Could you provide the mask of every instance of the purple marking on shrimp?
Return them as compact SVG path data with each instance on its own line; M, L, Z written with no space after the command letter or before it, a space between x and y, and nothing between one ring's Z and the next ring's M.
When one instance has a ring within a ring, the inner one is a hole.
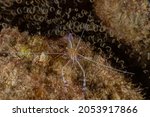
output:
M73 38L72 33L69 33L67 39L69 42L68 46L71 48L73 47L73 43L72 45Z
M68 36L68 40L73 40L73 38L72 33L69 33Z

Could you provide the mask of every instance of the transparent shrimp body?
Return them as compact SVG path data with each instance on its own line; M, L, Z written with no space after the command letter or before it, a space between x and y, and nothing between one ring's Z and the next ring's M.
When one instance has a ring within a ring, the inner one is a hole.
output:
M79 50L80 50L81 36L79 39L77 43L77 45L75 41L76 37L74 37L72 33L69 33L66 38L67 38L67 43L66 52L63 54L69 58L69 59L62 68L61 71L62 77L63 83L64 81L65 91L67 91L67 81L64 76L65 74L64 70L70 63L74 63L72 64L76 63L80 69L82 73L83 77L83 95L85 100L86 98L86 92L87 88L86 84L87 78L85 70L81 64L80 61L82 59L86 61L92 62L91 63L96 65L98 67L102 67L116 71L121 73L134 75L134 73L121 70L114 68L113 68L110 66L104 65L97 62L88 57L81 54ZM83 36L83 33L82 34Z
M73 42L73 37L71 33L70 32L67 39L69 43L68 42L68 47L67 48L68 54L73 62L77 60L77 56L78 52L76 48L74 43Z
M78 52L79 48L78 47L79 41L77 45L75 45L74 40L75 39L72 34L73 33L69 33L67 37L67 40L68 44L67 42L68 46L66 48L67 51L65 55L66 55L70 58L69 59L66 64L62 67L61 74L62 72L62 78L65 85L65 91L67 91L66 86L67 86L67 82L64 76L64 70L67 65L72 62L73 64L76 63L77 63L77 64L81 70L83 75L83 94L85 99L86 91L86 80L85 71L80 63L78 59L80 54Z

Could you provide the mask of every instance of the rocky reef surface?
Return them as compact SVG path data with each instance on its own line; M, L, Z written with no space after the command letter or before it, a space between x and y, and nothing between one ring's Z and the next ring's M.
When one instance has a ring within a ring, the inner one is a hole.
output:
M23 0L0 0L0 44L1 42L0 51L0 61L1 67L0 71L1 95L1 99L83 99L83 71L86 73L87 81L87 99L150 99L150 41L149 4L147 0L142 1L138 0L72 0ZM65 48L68 47L68 43L67 39L69 34L73 35L76 45L80 37L81 39L81 54L90 58L100 64L94 64L94 62L88 61L84 58L78 60L84 69L84 70L81 69L80 65L68 64L64 69L66 75L66 79L68 79L68 90L67 94L63 89L64 87L64 83L62 79L62 68L71 57L78 53L75 51L69 51ZM58 52L62 53L67 52L70 56L54 55ZM125 73L119 72L119 70L134 73L134 75L130 75Z

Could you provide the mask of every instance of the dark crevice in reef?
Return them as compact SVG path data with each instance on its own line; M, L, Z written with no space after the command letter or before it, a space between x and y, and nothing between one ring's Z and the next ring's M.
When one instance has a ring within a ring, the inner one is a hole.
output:
M71 30L76 34L80 36L81 36L83 30L85 29L85 31L83 37L82 37L84 41L88 41L91 42L92 46L94 47L94 51L98 51L102 50L108 59L108 61L110 61L112 66L118 69L124 70L135 73L135 75L128 77L132 79L133 83L139 86L143 89L143 94L145 94L145 99L150 99L150 79L148 79L150 70L150 68L143 68L141 64L138 60L139 54L134 52L131 47L122 42L118 42L116 38L115 37L111 37L107 32L103 31L99 32L100 31L87 31L83 26L77 33L72 25L75 21L77 21L81 24L85 25L86 22L89 24L92 22L97 25L99 25L99 29L103 26L100 24L102 21L98 19L92 10L93 10L92 4L87 0L83 2L79 3L80 2L74 2L74 0L66 0L66 3L64 2L65 0L61 0L60 5L59 7L57 3L54 3L49 0L45 0L49 5L49 6L42 2L36 3L35 0L31 0L35 2L32 3L28 1L29 2L25 2L25 0L21 0L24 2L17 4L19 3L13 2L13 6L7 7L0 3L0 16L0 31L2 28L2 24L6 23L7 24L13 26L17 26L21 32L23 31L27 31L32 35L39 33L45 36L52 37L57 37L61 36L59 32L59 31L63 30L65 32L69 31L67 30ZM26 12L26 8L30 8L32 11L34 7L33 3L38 7L35 7L35 12L32 14ZM79 15L83 14L81 12L83 9L88 12L85 16L81 17L82 18L78 17L78 13ZM57 17L58 21L50 23L46 22L50 19L53 19ZM72 29L66 28L67 22L71 22L71 28ZM48 10L48 13L46 15L42 14L42 9L44 10ZM59 15L55 13L60 9L61 13L60 15ZM30 18L29 16L32 16L37 15L35 19ZM56 9L54 10L50 11L50 7L54 7ZM71 12L68 15L64 13L68 13L70 8L71 8ZM73 17L76 15L77 20L73 20ZM43 19L37 20L37 18L41 18L39 17L44 18L44 21ZM89 17L90 13L92 17L90 19ZM58 34L55 33L56 29L58 32ZM74 11L77 7L78 11ZM123 66L121 61L125 62L124 63ZM111 51L108 49L111 48ZM79 25L75 25L76 27ZM90 21L87 22L89 19ZM93 38L89 38L92 37L93 35Z
M107 44L108 45L111 47L112 51L114 54L113 53L113 58L110 59L110 60L112 64L112 66L113 66L119 69L120 67L120 65L116 62L117 61L113 59L115 58L119 58L119 59L124 61L125 65L124 63L125 69L123 70L126 70L130 72L134 73L134 75L128 78L131 78L134 85L135 83L136 85L141 87L143 89L143 93L144 93L146 99L150 99L150 79L147 77L149 77L149 73L144 73L144 70L149 70L149 68L144 68L143 70L142 66L138 60L138 56L141 56L137 53L133 53L134 49L133 51L132 48L123 43L120 45L122 45L118 50L118 47L117 47L119 43L120 43L122 42L117 42L116 40L116 42L112 44L112 43L108 41ZM105 49L103 47L103 51L106 53ZM132 53L132 57L131 55Z
M145 98L146 99L150 99L150 79L148 78L150 74L149 72L150 68L146 67L147 68L141 68L143 67L139 61L138 60L139 54L134 52L134 50L132 50L132 48L124 43L118 42L114 37L110 37L109 34L106 33L108 32L98 33L94 34L94 33L89 34L89 32L84 32L86 33L84 37L85 41L87 41L86 38L91 35L94 35L95 42L94 45L92 40L91 43L94 47L94 51L99 52L99 50L102 50L108 59L111 63L111 67L112 66L115 68L123 70L134 73L134 75L132 75L125 74L125 75L129 76L125 78L130 78L137 88L138 87L140 86L142 89L143 94ZM124 61L124 63L123 67L121 66L122 64L118 61ZM106 47L110 47L111 48L111 52L107 50L108 48ZM103 37L106 35L108 36L107 39ZM102 41L98 41L99 39L100 37ZM116 40L112 42L113 39L115 39ZM119 47L118 49L118 45L122 45ZM112 57L109 56L112 55Z
M123 70L134 73L134 75L132 75L125 74L125 75L129 76L125 78L130 78L137 88L138 87L140 86L142 88L142 92L145 98L146 99L150 99L150 78L149 80L150 72L150 68L148 65L146 60L142 59L140 60L144 60L145 64L147 64L147 66L145 67L143 67L143 61L139 61L138 59L142 56L138 54L140 53L135 52L132 48L131 46L127 45L123 42L118 41L116 37L111 37L108 33L104 31L105 32L84 32L84 36L83 37L85 41L89 41L94 47L94 51L98 53L101 49L103 51L105 55L111 63L111 67L112 66L115 68ZM95 14L93 15L95 24L96 24L100 25L99 22L103 22L99 20ZM87 37L94 35L94 37L92 40L88 40ZM123 67L122 68L122 64L118 61L124 61ZM111 52L109 51L108 47L112 48L111 49ZM82 33L78 34L81 35L81 34ZM113 55L112 56L112 57L109 56ZM97 21L98 20L100 21Z

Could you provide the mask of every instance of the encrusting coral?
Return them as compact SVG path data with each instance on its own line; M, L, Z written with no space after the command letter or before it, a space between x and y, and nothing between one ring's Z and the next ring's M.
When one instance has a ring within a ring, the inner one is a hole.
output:
M127 42L125 43L131 43L136 42L141 40L143 41L147 41L142 39L145 38L146 38L147 35L149 35L150 24L149 19L149 4L148 0L142 0L144 1L136 0L129 0L131 1L125 0L96 0L94 1L95 11L97 15L104 23L106 27L111 33L113 35L117 35L115 36L119 38L117 39L123 39ZM133 46L135 46L134 44Z
M129 58L134 58L133 63L137 65L133 65L134 69L139 68L136 72L143 78L139 78L135 78L135 82L139 79L139 84L143 84L143 89L147 90L147 96L149 100L150 90L149 86L150 84L150 57L150 4L148 0L98 0L94 0L94 6L96 14L103 22L107 31L111 35L116 37L116 40L118 40L124 44L124 45L128 45L130 47L131 53L129 54Z
M54 1L46 0L0 0L0 27L2 39L1 49L2 49L0 54L2 65L6 65L3 63L11 63L7 65L12 65L25 66L27 69L21 70L25 72L27 75L29 71L33 72L34 71L36 75L40 72L41 76L40 77L46 78L42 75L46 72L46 75L54 72L53 67L54 63L57 63L59 67L59 80L55 81L61 81L63 85L62 77L62 68L67 68L69 67L64 67L69 57L55 54L54 53L60 52L64 53L67 49L65 49L66 43L63 39L68 32L73 32L74 35L80 36L83 30L85 30L81 40L88 42L90 42L93 50L98 54L103 55L105 61L110 62L111 66L120 69L132 72L135 74L133 77L128 77L131 78L133 84L142 88L142 92L148 100L150 97L150 61L150 52L149 23L149 4L147 0L142 1L138 0L71 0L52 0ZM77 64L77 69L81 74L85 72ZM80 86L81 86L78 94L82 93L83 84L81 80ZM71 54L72 51L66 51L74 57L75 51ZM92 70L86 70L83 62L83 67L86 73ZM16 26L21 33L21 35L14 27ZM53 77L57 76L57 71ZM53 60L53 59L58 61L49 62ZM10 41L10 37L13 38ZM52 69L52 72L48 71ZM88 86L88 80L87 82L87 88ZM52 66L51 68L47 66ZM79 87L76 87L77 90ZM4 28L8 28L7 30ZM80 61L82 62L82 58ZM105 76L104 74L101 76ZM54 54L47 54L52 53ZM80 79L83 80L84 78Z
M147 50L150 50L149 46L150 44L150 36L149 38L150 32L150 22L149 18L150 12L150 8L148 0L138 1L140 0L129 0L131 1L125 0L96 0L94 1L95 11L97 15L103 22L107 29L111 34L116 36L119 39L117 40L122 40L134 48L134 51L139 52L142 57L147 56L146 53L148 53Z
M20 33L17 28L7 28L1 30L0 37L0 99L83 99L83 91L82 93L83 85L83 73L81 69L77 64L72 62L65 66L68 60L70 60L69 56L66 56L68 44L67 37L69 36L65 36L61 38L54 39L49 39L43 36L33 35L35 36L29 36L27 32ZM121 73L110 67L109 63L106 60L104 55L98 55L93 52L91 48L88 44L81 41L78 52L85 57L81 58L78 58L78 60L82 66L86 74L86 89L86 99L143 99L143 95L141 93L141 89L134 87L130 80L125 77L130 77L130 75L125 75ZM64 88L64 83L62 79L62 71L63 66L64 68L64 76L68 83L67 88L66 92ZM73 41L76 45L78 43L79 39L74 35ZM86 57L96 62L97 64L86 59ZM110 68L106 67L109 66Z

